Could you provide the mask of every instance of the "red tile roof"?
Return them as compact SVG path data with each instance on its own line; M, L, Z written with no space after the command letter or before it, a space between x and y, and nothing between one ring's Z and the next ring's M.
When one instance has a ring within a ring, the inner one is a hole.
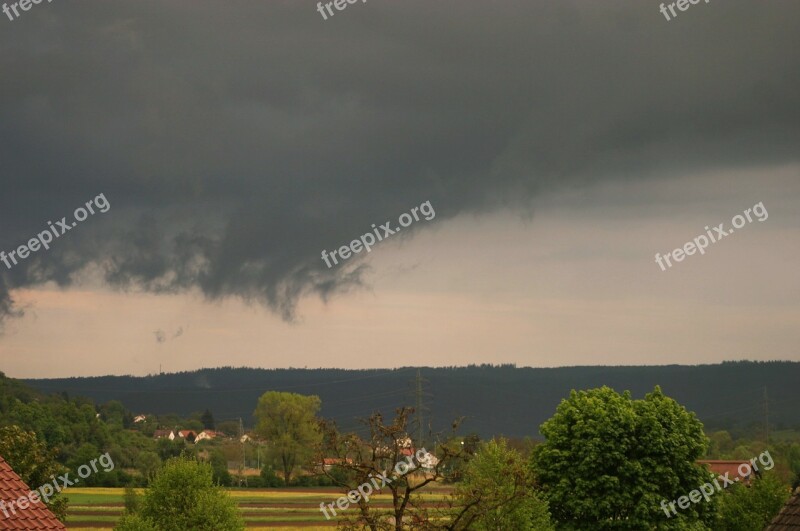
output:
M704 464L708 465L711 472L715 474L724 476L727 471L729 480L739 481L737 480L740 479L744 481L744 483L749 483L752 477L752 466L750 462L746 460L698 460L697 464ZM739 472L739 466L745 465L742 471L748 471L747 475L741 475Z
M776 517L774 518L769 526L765 528L765 531L769 531L800 530L800 491L793 496L789 500Z
M351 465L354 461L350 458L343 459L341 458L323 458L323 465L327 466L341 464L346 463Z
M16 502L20 497L27 496L31 489L25 484L4 459L0 455L0 498L5 504L5 513L0 509L0 530L66 530L66 528L40 500L35 503L31 503L26 509L19 509L15 503L13 509L8 507L11 501Z

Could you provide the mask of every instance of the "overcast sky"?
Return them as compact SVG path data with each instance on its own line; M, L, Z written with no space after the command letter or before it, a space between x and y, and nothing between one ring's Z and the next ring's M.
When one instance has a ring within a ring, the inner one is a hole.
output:
M800 360L800 36L800 3L789 1L703 1L667 22L656 1L360 1L324 21L312 1L88 1L41 3L12 21L0 14L0 249L8 254L102 192L110 205L9 269L0 262L0 370L16 377L151 373L227 365L271 367L377 367L511 363L533 366L698 363L747 358ZM436 213L330 270L319 254L335 249L428 200ZM654 260L758 203L769 213L663 272Z

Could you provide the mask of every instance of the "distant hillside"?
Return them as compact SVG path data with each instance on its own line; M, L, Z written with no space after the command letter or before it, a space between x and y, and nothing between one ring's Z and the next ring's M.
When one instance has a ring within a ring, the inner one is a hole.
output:
M484 437L502 434L515 437L538 436L538 426L553 414L558 403L573 389L586 389L607 385L619 391L630 390L635 397L641 397L658 384L669 395L696 413L709 429L728 429L735 432L762 430L765 416L764 387L768 392L770 425L776 429L800 427L800 362L727 362L719 365L677 366L526 368L487 365L449 368L420 368L424 381L424 404L428 409L425 416L435 432L447 429L455 417L466 416L461 433L475 432ZM320 395L323 406L322 416L336 419L343 429L356 429L358 419L378 409L388 415L395 407L414 404L413 389L417 368L385 370L290 369L220 368L144 377L116 376L27 380L31 386L44 392L87 396L99 403L115 399L136 413L175 413L183 415L209 408L218 420L242 417L246 424L252 424L252 414L258 397L268 389Z

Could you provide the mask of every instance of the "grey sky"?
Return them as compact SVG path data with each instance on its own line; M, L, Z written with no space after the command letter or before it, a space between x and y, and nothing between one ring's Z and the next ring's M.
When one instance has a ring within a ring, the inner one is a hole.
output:
M239 365L371 366L508 361L529 364L697 362L747 356L732 347L765 345L759 357L797 358L797 296L796 265L800 107L800 40L797 2L703 2L667 23L655 2L394 2L371 0L323 21L312 2L89 2L37 5L16 21L0 20L0 249L10 251L102 191L113 205L11 270L0 265L0 303L6 312L28 310L25 316L5 319L0 351L11 375L147 372L165 349L174 349L175 369L228 364L231 355L206 335L217 319ZM344 267L327 270L319 252L335 248L428 199L438 216ZM771 218L662 273L651 259L699 234L705 224L722 221L763 200ZM618 359L587 354L600 335L616 330ZM453 335L468 322L476 334L490 314L499 324L477 338ZM397 347L418 334L426 348L403 359ZM721 316L733 311L726 333L708 322L712 302ZM50 308L81 304L85 326ZM180 330L180 340L154 341L153 330ZM281 356L261 355L271 340L280 343ZM534 343L525 330L540 330L544 343ZM35 368L16 359L24 353L39 361ZM60 367L53 348L71 352ZM351 334L366 337L362 346L344 341ZM460 305L455 315L444 311L449 303ZM421 322L411 308L427 309Z

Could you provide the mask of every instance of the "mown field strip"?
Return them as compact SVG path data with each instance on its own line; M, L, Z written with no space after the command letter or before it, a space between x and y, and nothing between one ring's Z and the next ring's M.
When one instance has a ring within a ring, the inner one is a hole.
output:
M229 489L228 493L237 502L249 530L286 531L296 529L302 529L306 531L328 531L336 526L335 521L326 521L319 510L320 503L332 503L343 494L340 490L332 489ZM72 488L66 493L69 500L68 517L66 526L71 531L90 531L111 530L124 511L124 490L119 488ZM432 505L440 505L445 495L452 491L448 488L437 488L430 492L422 493L423 500ZM391 494L381 494L373 497L374 508L391 508ZM138 488L140 494L144 491Z

